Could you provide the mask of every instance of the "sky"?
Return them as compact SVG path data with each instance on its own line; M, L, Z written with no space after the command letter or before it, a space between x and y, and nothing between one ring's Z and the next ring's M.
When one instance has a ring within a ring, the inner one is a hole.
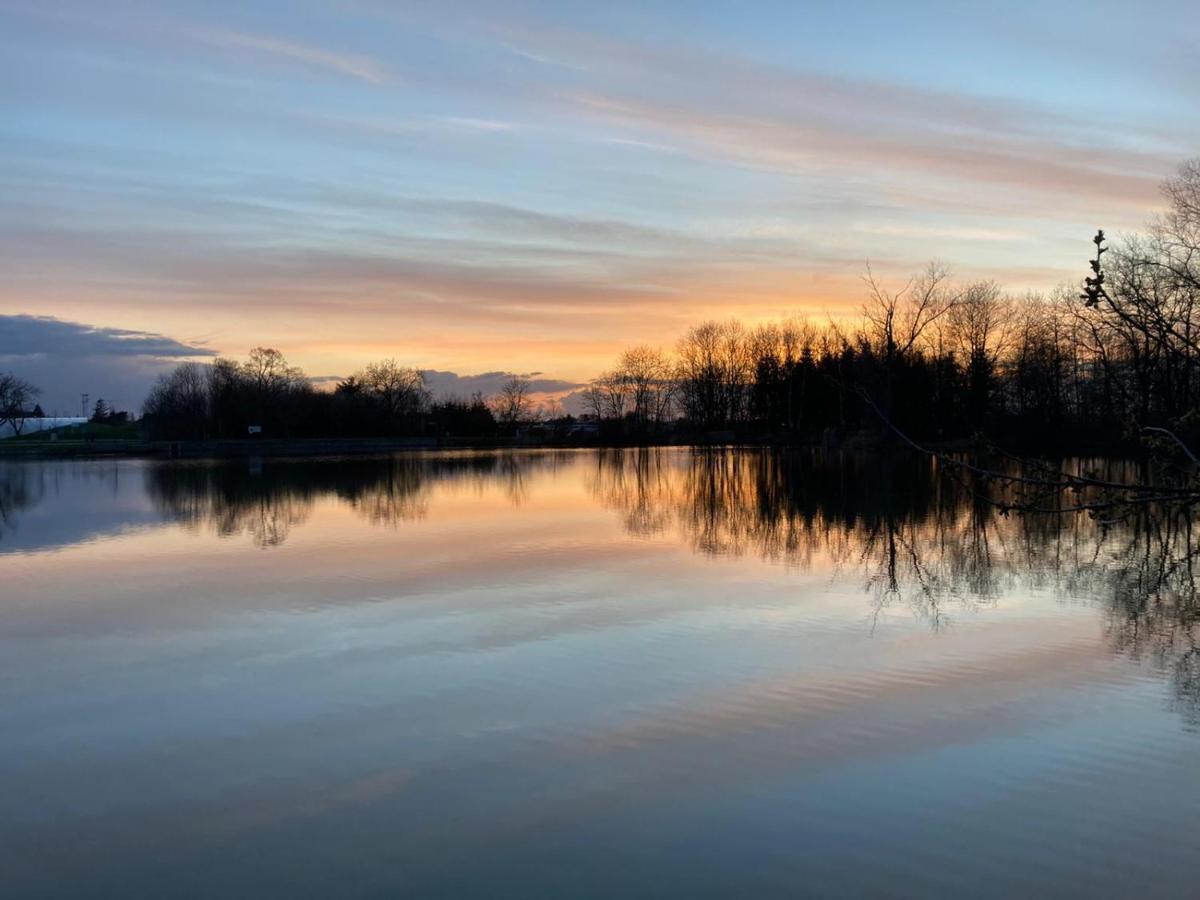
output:
M1183 159L1200 155L1200 11L1193 2L981 3L375 2L371 0L154 2L0 0L0 365L42 385L46 412L77 410L81 391L135 409L154 375L181 360L243 355L254 345L275 346L314 377L330 379L386 356L434 372L443 393L490 389L509 372L533 374L548 392L594 377L631 343L671 346L689 325L710 317L848 316L861 303L863 267L897 280L936 257L962 278L994 278L1011 291L1046 290L1081 277L1095 229L1136 230L1162 205L1158 186Z

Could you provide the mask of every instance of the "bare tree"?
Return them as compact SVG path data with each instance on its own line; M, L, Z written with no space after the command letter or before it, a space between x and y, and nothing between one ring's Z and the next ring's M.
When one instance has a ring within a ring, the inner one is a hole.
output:
M241 373L260 397L266 399L275 398L293 388L307 383L304 373L300 368L289 365L282 353L274 348L257 347L250 351L247 361L240 366Z
M738 321L710 322L691 328L679 342L677 375L680 397L686 414L695 421L710 427L720 427L742 420L747 412L749 391L753 376L752 360L745 329Z
M505 427L512 428L528 420L532 409L531 390L531 381L522 375L512 375L504 384L497 395L492 398L491 405L497 420Z
M394 418L418 415L427 409L430 400L423 373L415 368L403 366L392 358L368 365L361 373L353 377L367 395L380 405L386 414Z
M950 344L961 358L967 381L967 407L977 423L983 420L990 408L997 385L997 368L1003 354L1007 351L1012 334L1013 305L994 281L978 281L966 286L955 303L949 307L944 316L944 330Z
M593 382L592 387L598 394L602 418L617 420L623 419L629 407L630 401L630 391L625 373L618 368L601 374Z
M1148 235L1128 238L1109 248L1102 230L1095 237L1096 251L1082 297L1088 316L1093 343L1103 346L1106 382L1129 401L1128 417L1143 425L1155 419L1164 420L1200 408L1200 159L1183 164L1177 176L1167 181L1162 189L1170 207L1152 223Z
M606 406L604 391L599 379L595 379L580 393L585 407L593 418L599 421L605 418Z
M922 272L914 276L898 291L890 291L877 279L869 266L863 279L868 288L868 298L862 309L868 341L884 360L889 362L905 356L916 349L929 328L945 315L957 303L958 295L949 287L949 269L936 262L930 262Z
M641 345L625 351L619 359L617 371L631 405L631 411L636 421L641 425L661 423L668 417L675 388L671 363L661 350L645 345Z
M1163 193L1168 202L1168 209L1151 224L1151 235L1159 254L1158 264L1170 274L1178 289L1194 294L1200 287L1200 158L1187 161L1180 166L1176 176L1167 180L1163 186Z
M174 436L185 436L191 438L204 438L210 412L209 395L209 380L207 367L191 362L180 365L170 372L160 375L143 404L143 413L155 431Z
M6 424L10 425L14 433L20 435L29 414L29 406L41 391L27 381L10 373L0 375L0 425Z

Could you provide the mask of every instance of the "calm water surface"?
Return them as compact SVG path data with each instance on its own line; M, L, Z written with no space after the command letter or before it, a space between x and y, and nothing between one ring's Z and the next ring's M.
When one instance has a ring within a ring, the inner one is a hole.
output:
M657 451L428 455L365 460L169 465L136 461L0 465L0 870L4 895L291 896L1194 896L1200 891L1200 668L1190 522L1176 514L1108 524L1086 516L1003 518L920 463L750 451Z

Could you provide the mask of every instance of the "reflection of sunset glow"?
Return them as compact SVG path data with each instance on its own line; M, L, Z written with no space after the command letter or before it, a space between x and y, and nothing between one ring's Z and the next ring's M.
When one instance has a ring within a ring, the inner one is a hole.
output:
M1140 537L1086 517L1008 519L965 502L954 483L937 480L934 467L918 459L886 466L846 454L664 450L421 453L335 462L270 462L259 471L239 464L75 466L72 480L45 476L59 466L10 467L6 476L43 485L33 505L67 496L80 477L134 509L151 500L162 526L114 527L86 541L34 551L33 557L62 560L53 598L44 596L25 611L40 619L127 616L135 603L146 620L244 609L247 598L228 584L276 586L256 601L274 607L318 608L356 602L365 594L399 600L459 592L466 608L491 606L488 584L533 584L572 577L610 579L614 567L635 566L639 591L674 593L678 567L707 566L709 586L768 583L855 583L864 615L878 622L913 613L936 629L1001 605L1005 616L1046 615L1038 593L1050 587L1089 595L1107 590L1097 553L1119 568ZM786 605L756 611L755 616L782 625L823 610L840 615L844 596L815 590L800 611ZM179 570L187 569L204 606L175 602L172 585ZM1174 530L1159 535L1165 553L1176 553ZM1120 630L1119 640L1147 640Z
M1167 515L1104 523L1086 516L1001 516L920 461L813 452L681 448L653 450L416 453L376 458L209 463L57 462L0 465L0 572L7 589L0 611L0 694L7 737L0 750L0 823L10 840L9 882L82 888L181 878L212 887L292 877L296 834L317 870L304 880L335 892L339 861L358 859L381 882L432 895L456 878L454 895L494 897L497 872L578 874L600 843L623 856L622 883L661 884L663 836L720 834L719 871L761 872L756 848L775 839L787 882L808 884L828 855L798 856L795 848L878 834L867 865L836 865L823 877L876 896L901 878L934 891L949 871L974 884L984 855L962 853L963 841L1040 861L1036 882L1112 886L1114 875L1075 847L1151 862L1116 868L1124 894L1166 894L1193 861L1179 835L1195 818L1193 733L1200 709L1192 668L1197 620L1193 575L1179 564L1190 519ZM995 881L1013 896L1032 886L1006 859ZM694 885L707 862L691 852L672 879Z

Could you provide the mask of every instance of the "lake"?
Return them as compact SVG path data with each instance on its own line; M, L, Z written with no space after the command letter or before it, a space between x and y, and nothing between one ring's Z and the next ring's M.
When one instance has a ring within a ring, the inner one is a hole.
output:
M1200 893L1200 655L1191 520L1184 514L1006 516L928 462L898 452L885 461L812 451L658 450L413 454L374 459L169 463L130 461L0 463L0 870L5 895L544 897L611 896L1186 897Z

